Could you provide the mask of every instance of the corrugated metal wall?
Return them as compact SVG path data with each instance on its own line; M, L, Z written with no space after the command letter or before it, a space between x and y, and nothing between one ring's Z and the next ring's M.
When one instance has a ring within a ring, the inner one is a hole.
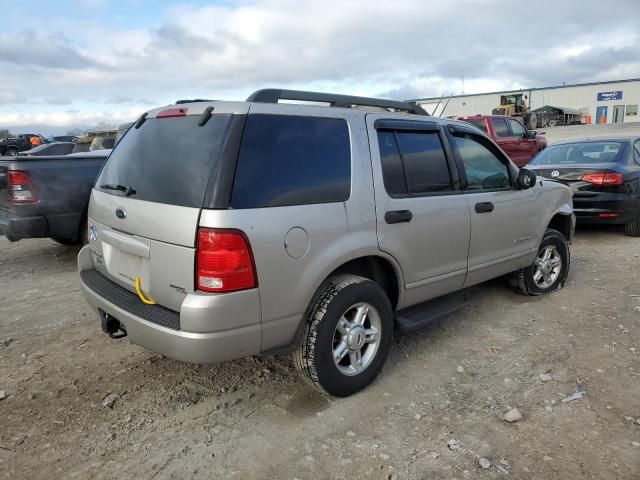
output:
M640 81L626 82L610 83L530 90L519 90L511 93L522 93L527 96L527 101L533 109L548 105L560 107L567 107L582 111L592 117L592 123L596 122L596 107L608 107L606 122L611 124L613 120L614 105L625 105L625 110L622 118L624 122L640 122L640 115L627 115L635 109L636 113L640 102ZM452 97L447 102L447 98L441 99L427 99L418 101L429 113L446 116L461 116L479 114L489 115L500 102L500 96L506 94L503 92L495 94L487 94ZM622 91L622 100L597 101L598 92ZM446 109L442 112L446 103Z

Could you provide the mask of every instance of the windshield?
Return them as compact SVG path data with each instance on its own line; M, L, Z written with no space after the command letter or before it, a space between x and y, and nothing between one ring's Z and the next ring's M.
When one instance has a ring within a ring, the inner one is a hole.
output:
M197 126L201 116L194 116L154 119L147 119L138 129L132 127L114 149L96 183L96 188L113 195L125 195L135 199L189 207L202 207L207 184L218 154L225 137L231 115L214 115L203 127Z
M586 164L593 164L614 162L623 144L619 142L591 142L587 143L580 143L549 146L537 155L530 164L533 165L563 165Z

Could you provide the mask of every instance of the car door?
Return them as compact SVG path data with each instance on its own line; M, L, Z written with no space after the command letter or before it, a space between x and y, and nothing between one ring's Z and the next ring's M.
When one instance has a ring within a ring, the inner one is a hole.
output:
M465 286L469 286L516 270L529 264L537 248L535 231L537 226L542 222L541 209L536 208L536 189L519 190L514 186L517 169L491 140L467 128L456 126L450 128L449 136L456 159L461 178L461 184L470 208L471 226L468 268Z
M515 145L515 159L513 159L517 166L522 167L526 165L531 160L534 155L535 145L536 144L535 139L530 138L526 129L519 121L509 118L507 120L512 136L515 140L514 147Z
M459 179L451 152L445 139L446 135L438 124L432 121L402 120L387 118L378 114L371 114L366 116L373 166L379 248L394 257L402 268L405 284L405 299L402 306L418 303L461 288L466 275L470 228L469 207L466 199L459 187Z
M506 118L492 117L491 119L495 141L510 159L511 158L514 162L518 155L518 149L519 139L513 136L507 124Z

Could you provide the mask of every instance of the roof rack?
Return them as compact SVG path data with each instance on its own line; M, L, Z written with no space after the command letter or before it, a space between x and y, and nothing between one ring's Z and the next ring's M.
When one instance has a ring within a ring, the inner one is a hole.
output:
M388 100L384 99L314 92L294 90L278 89L262 89L253 93L247 98L246 102L273 103L277 103L281 100L289 100L327 103L333 107L351 108L354 106L371 106L403 111L414 114L421 115L430 115L420 106L414 102Z

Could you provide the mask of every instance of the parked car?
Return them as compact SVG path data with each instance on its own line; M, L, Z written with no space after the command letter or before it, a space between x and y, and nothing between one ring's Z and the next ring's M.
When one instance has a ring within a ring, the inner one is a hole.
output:
M96 155L89 154L40 157L20 157L0 159L0 235L4 235L11 241L29 238L50 237L64 245L79 243L86 237L86 219L89 196L96 178L109 153Z
M518 167L523 167L540 151L547 147L547 142L546 138L535 130L527 130L520 121L512 117L500 115L474 115L476 116L458 117L459 119L470 123L479 128L493 139Z
M37 156L66 155L72 152L75 144L70 142L55 142L51 143L47 143L31 149L19 153L19 156Z
M574 209L578 223L603 224L620 224L625 226L625 234L640 237L640 137L621 137L578 140L555 144L541 152L530 164L530 168L542 177L554 179L571 187L573 194Z
M46 140L41 135L35 134L23 134L13 138L8 138L0 140L0 156L16 156L20 152L25 151L42 144L46 143Z
M134 343L176 359L199 363L217 362L250 355L293 353L295 363L309 383L331 395L347 396L365 387L378 375L388 355L394 329L415 330L459 304L432 299L508 273L512 284L521 294L547 294L563 286L569 269L569 247L574 225L570 189L554 181L537 182L533 173L518 169L488 136L466 122L430 117L414 103L285 90L261 90L244 102L205 102L167 106L144 113L115 148L97 180L89 203L89 244L78 253L80 280L87 298L101 318L103 330L114 338L128 336ZM324 103L332 106L277 103L282 99Z

